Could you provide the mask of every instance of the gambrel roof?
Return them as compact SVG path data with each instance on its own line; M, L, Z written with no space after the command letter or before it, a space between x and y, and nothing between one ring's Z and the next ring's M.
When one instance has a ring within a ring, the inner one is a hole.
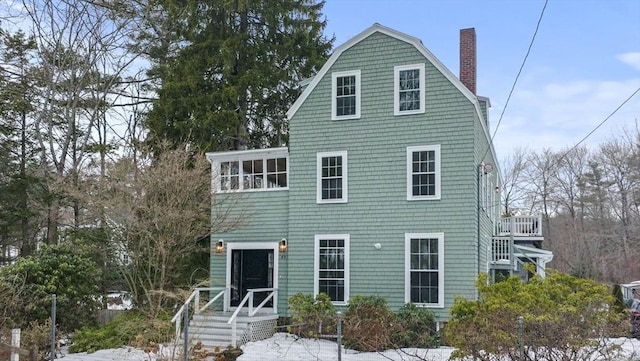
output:
M491 139L489 131L478 101L478 97L472 92L445 66L423 45L421 40L417 38L376 23L370 27L336 48L334 52L316 75L315 77L305 80L305 84L304 91L287 112L287 118L291 120L300 107L333 65L344 52L373 34L378 32L412 45L462 93L474 106L478 117L486 135L487 139ZM495 150L491 142L491 150L495 156Z
M334 52L323 66L315 77L311 78L309 84L301 95L292 106L287 113L289 120L296 113L299 107L305 100L319 82L343 52L349 49L374 33L378 32L408 43L412 45L430 62L459 90L472 102L477 104L477 97L447 68L423 45L420 39L414 37L376 23L370 27L336 48Z

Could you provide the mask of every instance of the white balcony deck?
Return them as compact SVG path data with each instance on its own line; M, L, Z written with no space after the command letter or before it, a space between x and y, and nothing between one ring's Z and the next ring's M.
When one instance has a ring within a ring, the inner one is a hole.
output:
M542 218L540 214L533 216L515 216L501 219L496 225L491 245L491 253L489 261L493 269L516 269L516 257L526 256L532 252L526 251L527 247L522 247L523 243L529 243L526 241L539 241L543 240L542 229Z
M515 216L501 219L496 225L494 235L499 237L508 236L506 237L512 236L516 239L541 240L543 239L542 230L542 218L541 214L536 216Z

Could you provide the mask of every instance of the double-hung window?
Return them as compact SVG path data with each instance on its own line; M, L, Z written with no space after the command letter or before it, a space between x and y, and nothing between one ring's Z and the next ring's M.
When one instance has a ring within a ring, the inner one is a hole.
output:
M442 308L444 305L444 292L443 288L444 280L444 233L407 233L405 236L405 303L411 303L425 306Z
M407 200L427 200L440 199L440 180L441 176L440 167L440 145L432 145L428 146L417 146L407 147Z
M348 199L347 196L347 151L339 152L322 152L317 154L317 203L346 203Z
M425 112L425 63L418 64L399 66L394 67L394 115L417 114Z
M346 304L349 299L349 244L350 238L348 234L335 234L333 235L315 235L315 241L314 274L314 295L321 293L327 294L335 304Z
M360 118L360 106L361 102L360 85L360 70L353 71L337 72L332 73L332 106L331 119L334 120L355 119Z

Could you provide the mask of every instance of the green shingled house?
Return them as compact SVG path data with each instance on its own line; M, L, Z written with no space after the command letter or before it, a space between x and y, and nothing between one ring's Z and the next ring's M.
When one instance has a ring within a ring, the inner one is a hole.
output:
M526 275L522 263L534 263L541 275L552 254L539 248L542 239L541 220L539 216L500 217L500 171L488 131L488 98L476 96L475 29L461 29L460 79L450 72L418 39L383 26L375 24L337 48L315 77L304 83L304 91L288 112L290 135L289 147L206 154L212 165L212 186L216 199L233 199L233 206L213 204L212 215L243 212L243 222L231 232L212 235L211 270L212 287L219 287L218 299L228 313L240 306L257 316L267 309L273 315L287 316L287 299L297 292L314 295L324 291L336 305L346 305L353 295L378 295L386 298L392 309L410 302L431 309L441 323L446 321L455 296L476 297L474 283L479 273Z

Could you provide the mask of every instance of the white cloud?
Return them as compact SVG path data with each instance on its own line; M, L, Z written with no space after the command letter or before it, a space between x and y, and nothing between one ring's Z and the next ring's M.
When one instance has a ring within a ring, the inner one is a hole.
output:
M586 81L581 81L565 84L550 84L544 87L544 91L546 95L550 98L561 99L565 99L573 97L582 96L587 95L591 90L592 85Z
M633 67L638 70L640 70L640 52L630 52L628 53L620 54L616 56L618 60L619 60L624 63Z
M511 100L494 141L499 158L505 157L517 147L523 147L538 151L547 148L558 150L565 149L574 145L584 137L616 109L626 99L640 87L640 78L621 81L607 81L587 80L531 84L516 90ZM620 137L624 128L633 128L633 124L640 119L640 94L637 94L600 128L583 143L591 148L595 148L604 141ZM502 106L496 106L491 110L492 128L496 125Z

